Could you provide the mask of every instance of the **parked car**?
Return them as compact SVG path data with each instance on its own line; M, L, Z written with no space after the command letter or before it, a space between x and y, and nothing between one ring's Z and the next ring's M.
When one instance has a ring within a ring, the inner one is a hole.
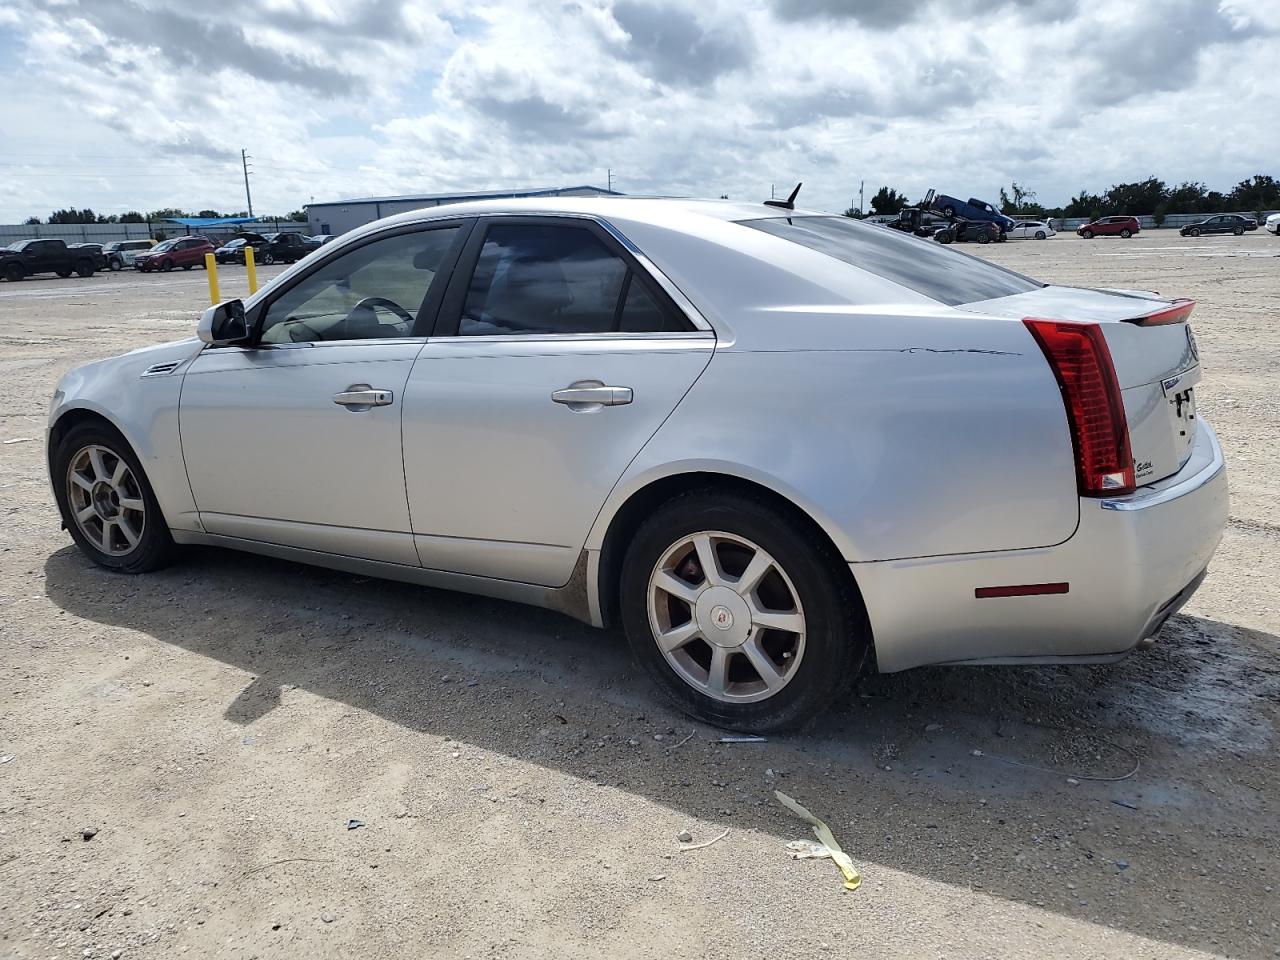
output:
M336 239L336 235L328 234L318 234L307 238L318 246L322 246Z
M1075 232L1084 239L1091 239L1096 236L1119 236L1126 239L1140 232L1140 224L1136 217L1128 216L1111 216L1100 218L1080 226Z
M1265 222L1265 230L1280 237L1280 213L1276 213L1268 216Z
M305 256L314 249L301 234L282 232L264 235L268 245L261 252L261 260L264 264L281 263L293 263Z
M18 281L30 276L45 273L52 273L64 278L74 273L81 277L91 277L96 269L94 256L88 251L79 251L68 248L63 240L35 238L18 241L0 249L0 276L9 281Z
M110 270L117 271L127 266L133 266L135 257L140 253L151 249L155 241L149 240L128 240L109 243L104 246L103 251L107 259L107 265Z
M217 263L238 263L243 264L245 260L245 249L250 246L254 248L255 262L261 257L259 251L267 245L267 241L262 237L255 235L253 237L239 236L232 239L215 250L215 258Z
M1238 236L1247 231L1257 230L1258 224L1256 219L1233 214L1226 214L1209 217L1201 221L1185 225L1179 231L1181 236L1197 237L1203 234L1214 234L1231 233Z
M92 258L95 270L106 270L108 266L108 260L104 252L102 244L90 242L67 244L69 251L76 253L81 252L88 255Z
M197 266L204 268L204 255L213 252L213 246L207 238L196 236L189 236L162 241L150 250L136 255L134 261L135 268L146 273L153 270L170 271L176 266L188 271Z
M981 244L1005 240L1005 234L996 223L989 221L974 221L958 218L933 232L933 238L940 243L947 244L954 242L977 242Z
M959 217L968 220L987 221L996 223L1001 229L1006 231L1014 225L1015 221L1010 217L1001 213L990 203L974 198L964 201L945 195L938 195L932 197L932 208L938 210L948 219Z
M1200 356L1186 320L1195 304L1146 294L1043 284L985 260L854 219L754 204L684 200L540 198L460 203L404 213L357 228L245 300L225 301L202 314L197 339L149 347L73 369L60 379L49 414L48 465L62 520L81 551L100 566L133 574L161 568L180 544L214 545L550 607L599 626L621 622L636 658L681 708L715 725L761 731L795 726L843 695L864 663L888 673L926 664L1110 663L1154 635L1200 585L1227 520L1227 481L1221 447L1195 405ZM245 349L297 343L312 349Z
M1008 239L1036 239L1041 240L1055 236L1056 232L1050 224L1044 221L1019 221L1005 232Z

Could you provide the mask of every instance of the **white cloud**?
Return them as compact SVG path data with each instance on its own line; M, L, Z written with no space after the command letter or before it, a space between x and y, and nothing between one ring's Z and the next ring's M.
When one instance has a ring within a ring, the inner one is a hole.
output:
M862 178L917 194L929 187L988 197L1015 178L1055 204L1076 191L1154 174L1170 181L1198 179L1224 189L1254 172L1275 170L1280 102L1273 79L1280 4L1179 0L1088 5L1070 0L550 0L541 4L515 0L225 0L204 6L171 0L50 0L19 11L0 7L0 84L28 95L0 98L0 222L70 205L106 212L162 207L242 209L239 149L254 155L255 210L286 212L312 198L604 181L609 167L624 192L762 197L804 179L803 201L820 209L844 209Z

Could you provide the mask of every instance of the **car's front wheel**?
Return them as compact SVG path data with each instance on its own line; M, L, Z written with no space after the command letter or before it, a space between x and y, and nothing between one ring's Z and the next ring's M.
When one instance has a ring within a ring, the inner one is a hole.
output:
M797 520L754 496L703 490L678 496L655 510L634 536L622 566L620 607L628 639L635 656L660 687L687 713L721 727L762 732L800 726L829 704L855 678L868 650L868 632L859 596L840 559Z
M174 266L174 261L167 259L161 263L160 268L162 272L168 272L172 270Z
M1086 229L1086 230L1081 231L1080 236L1087 240L1092 239L1094 235L1092 231Z
M1199 228L1191 228L1189 231L1189 235L1193 237L1198 237L1202 234Z
M97 565L128 573L142 573L164 566L173 550L173 542L150 485L133 451L117 432L101 423L87 423L71 428L55 448L52 463L55 493L64 523L79 548Z

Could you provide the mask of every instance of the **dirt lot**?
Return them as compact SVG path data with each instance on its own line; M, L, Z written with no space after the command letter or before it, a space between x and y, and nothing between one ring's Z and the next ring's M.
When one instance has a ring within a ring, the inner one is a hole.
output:
M1155 649L1109 668L921 670L862 682L854 699L804 735L730 746L668 709L629 662L623 640L546 612L213 550L192 550L164 573L129 579L90 566L60 529L43 468L44 414L57 377L74 364L189 333L206 296L203 273L0 283L0 955L18 957L815 957L1280 956L1280 775L1275 736L1280 694L1280 414L1274 390L1280 370L1280 241L1268 235L1191 240L1154 232L1129 241L1058 238L971 249L1050 281L1150 289L1200 300L1194 320L1206 372L1199 403L1229 452L1233 518L1207 582ZM790 860L784 844L807 832L772 799L780 787L824 817L864 873L862 889L846 893L831 862ZM681 853L675 836L687 828L698 842L729 833L711 847ZM223 269L224 294L243 290L243 270Z

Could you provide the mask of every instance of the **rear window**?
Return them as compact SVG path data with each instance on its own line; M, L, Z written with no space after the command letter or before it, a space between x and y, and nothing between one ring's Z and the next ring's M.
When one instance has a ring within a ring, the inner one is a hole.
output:
M846 217L822 217L805 216L738 221L743 225L797 243L874 274L946 305L956 305L1015 295L1041 288L1043 284L982 259L958 252L943 245L882 226L868 224Z

